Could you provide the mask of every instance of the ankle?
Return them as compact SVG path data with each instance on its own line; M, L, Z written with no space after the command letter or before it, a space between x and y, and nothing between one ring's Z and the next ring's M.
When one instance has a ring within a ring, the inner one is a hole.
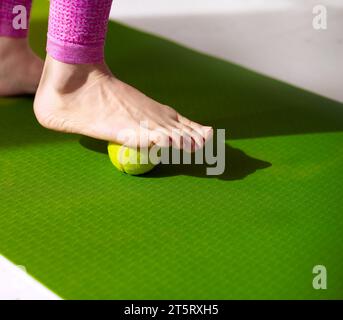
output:
M105 64L84 64L80 65L76 64L68 64L58 61L51 57L52 56L47 55L46 59L43 73L41 83L48 83L52 86L54 90L60 94L66 94L72 92L74 92L81 87L91 78L97 79L97 77L106 76L110 74L109 70Z
M0 58L3 62L3 59L11 57L11 55L22 51L25 50L29 49L29 44L27 39L25 38L16 38L4 37L0 37Z

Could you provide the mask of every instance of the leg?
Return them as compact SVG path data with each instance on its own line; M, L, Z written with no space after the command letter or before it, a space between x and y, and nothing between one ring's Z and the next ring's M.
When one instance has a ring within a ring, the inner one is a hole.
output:
M29 46L27 38L28 26L23 25L17 26L15 17L21 14L28 23L31 6L31 0L1 0L0 5L0 96L5 96L21 94L31 94L36 91L43 68L43 62L38 56L33 53ZM14 10L16 6L21 6L22 11L18 11Z
M212 133L210 128L202 126L182 117L174 109L156 102L134 88L116 79L105 64L103 51L108 21L112 0L51 0L47 49L48 53L40 85L37 93L34 107L38 121L45 127L59 131L82 134L96 138L131 145L120 136L123 129L131 129L138 137L141 120L149 124L144 133L149 133L149 143L164 144L172 139L171 129L178 129L181 135L174 137L175 143L180 144L182 137L197 143L197 146L202 147L204 141Z

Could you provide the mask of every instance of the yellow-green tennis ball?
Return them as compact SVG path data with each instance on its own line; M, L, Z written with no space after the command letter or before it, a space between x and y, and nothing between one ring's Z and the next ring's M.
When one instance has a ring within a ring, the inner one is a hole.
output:
M110 159L113 164L118 170L126 173L132 175L141 175L146 173L152 170L156 166L150 162L149 157L149 149L135 149L120 145L113 142L109 142L108 147L108 151Z

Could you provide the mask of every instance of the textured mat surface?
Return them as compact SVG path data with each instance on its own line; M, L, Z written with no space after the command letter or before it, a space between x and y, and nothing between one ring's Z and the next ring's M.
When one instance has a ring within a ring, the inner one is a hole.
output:
M25 266L29 273L64 298L177 299L279 298L343 298L343 244L342 189L343 105L254 73L232 64L197 53L162 39L111 23L108 37L107 56L110 66L120 78L129 82L155 98L175 107L189 117L227 130L227 171L220 177L207 177L203 167L177 166L163 166L145 177L130 177L116 171L108 159L103 142L48 131L38 126L32 111L32 97L0 99L0 253L16 263ZM44 4L36 0L30 40L40 55L44 53L46 25ZM319 264L326 265L328 272L328 291L315 291L312 287L312 268Z

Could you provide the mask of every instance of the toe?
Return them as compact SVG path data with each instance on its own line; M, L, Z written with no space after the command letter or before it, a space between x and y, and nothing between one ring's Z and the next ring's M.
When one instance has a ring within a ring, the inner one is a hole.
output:
M212 127L206 126L204 126L178 114L178 122L181 124L191 128L193 130L199 134L206 140L211 137L212 133Z
M205 141L205 140L201 133L200 133L189 126L180 123L176 123L175 126L179 130L182 132L182 136L184 136L189 137L192 141L191 151L193 152L202 148L203 148Z
M172 146L177 149L183 149L187 151L188 152L192 152L193 149L194 151L195 142L191 135L186 132L186 131L176 127L174 127L170 129L171 135Z
M203 129L204 137L205 141L207 141L213 137L213 128L208 126L204 126Z
M170 134L167 129L163 128L156 128L158 129L151 130L149 135L150 137L151 144L155 144L162 148L166 148L170 147L171 143L171 139Z

